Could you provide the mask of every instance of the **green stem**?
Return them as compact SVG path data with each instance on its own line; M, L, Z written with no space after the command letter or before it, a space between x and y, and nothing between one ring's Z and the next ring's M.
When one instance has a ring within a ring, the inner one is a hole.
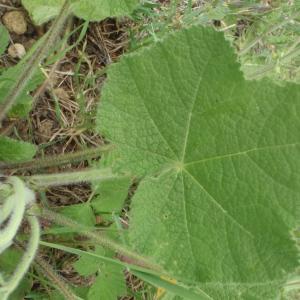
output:
M28 218L31 228L31 234L30 238L28 242L28 246L21 260L18 264L11 278L0 287L0 292L2 292L2 300L6 300L9 296L17 287L29 268L36 254L39 245L40 233L40 228L38 220L35 216L29 216Z
M33 189L38 190L51 186L68 185L72 184L85 183L93 181L104 181L114 179L119 177L113 174L110 168L103 169L88 169L79 171L53 174L37 175L22 177Z
M38 255L36 255L35 259L35 263L36 267L38 267L48 279L50 279L53 284L66 300L76 300L83 299L75 295L71 289L62 277L53 270L52 266L45 261L45 260Z
M2 205L6 202L6 198L8 198L11 194L12 196L13 191L13 187L8 183L4 181L3 183L0 183L0 205ZM1 219L2 215L0 218L0 225L1 223Z
M98 157L103 153L111 151L115 147L112 145L104 145L96 148L92 148L72 153L48 156L40 159L36 159L28 161L20 162L21 163L0 164L1 169L16 169L21 170L34 169L38 169L56 166L60 166L66 164L77 162Z
M27 194L26 192L24 183L20 179L16 177L9 177L8 181L12 186L14 190L14 194L8 197L5 202L1 208L1 212L2 216L0 222L1 225L4 222L9 218L4 228L0 230L0 253L10 246L15 235L16 235L20 225L21 225L26 205L26 198Z
M2 122L8 112L14 104L34 74L36 68L39 64L47 55L49 50L54 44L56 39L70 14L69 5L69 0L65 0L59 15L54 22L47 35L45 39L43 44L39 47L36 50L27 61L24 62L24 67L22 72L20 76L13 86L10 91L4 99L2 104L0 106L0 123Z
M47 209L41 209L40 213L39 211L40 216L52 221L57 224L61 226L66 226L78 230L83 235L89 238L94 242L98 244L107 249L109 249L115 252L120 256L131 261L131 263L147 269L150 269L156 271L162 271L160 267L154 264L144 257L136 253L112 240L108 238L103 235L91 231L91 228L78 223L75 221L60 214L54 212Z

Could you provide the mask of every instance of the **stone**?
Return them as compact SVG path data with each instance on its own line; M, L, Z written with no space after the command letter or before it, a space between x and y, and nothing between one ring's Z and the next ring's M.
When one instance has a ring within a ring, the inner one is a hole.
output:
M5 13L3 17L2 18L3 23L9 31L17 34L20 35L24 34L27 30L27 24L24 13L21 11L10 11L6 13Z

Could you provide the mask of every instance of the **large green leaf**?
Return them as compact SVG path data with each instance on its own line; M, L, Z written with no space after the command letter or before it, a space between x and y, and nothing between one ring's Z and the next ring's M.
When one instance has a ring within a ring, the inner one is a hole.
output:
M138 2L138 0L74 0L76 1L71 1L72 5L71 9L76 16L83 19L93 21L98 21L111 16L120 16L128 14L134 9ZM23 5L28 11L31 15L36 24L41 24L49 20L57 15L62 5L66 1L62 0L22 0Z
M145 176L134 197L131 215L130 237L133 247L162 265L174 277L196 285L212 299L274 299L279 295L281 286L287 277L298 265L298 252L291 232L300 221L300 87L292 84L280 87L268 81L251 82L244 80L233 51L221 34L209 29L193 27L172 35L151 47L133 55L129 55L111 68L103 94L97 128L118 146L118 154L121 158L119 166L136 174Z

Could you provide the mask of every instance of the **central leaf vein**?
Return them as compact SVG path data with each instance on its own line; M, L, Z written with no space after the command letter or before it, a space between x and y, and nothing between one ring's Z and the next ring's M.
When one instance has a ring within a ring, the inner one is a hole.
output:
M202 80L208 65L209 65L212 56L211 56L207 59L207 61L204 67L203 68L202 74L199 76L199 80L195 90L195 94L192 100L191 110L189 114L188 115L187 123L186 127L185 136L182 154L181 161L183 163L184 163L184 159L185 157L186 151L189 135L191 122L193 113L195 106L196 101L199 95L200 88Z

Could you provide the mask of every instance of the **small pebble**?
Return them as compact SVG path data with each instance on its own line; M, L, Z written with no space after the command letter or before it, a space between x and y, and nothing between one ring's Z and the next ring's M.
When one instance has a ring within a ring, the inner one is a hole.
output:
M18 43L14 43L16 44L12 44L8 49L8 54L13 58L18 58L20 59L25 56L26 52L26 51L23 45Z
M27 23L24 15L23 12L19 11L10 11L6 13L5 13L3 17L2 18L3 23L10 32L13 32L19 35L20 35L24 34L27 30Z

